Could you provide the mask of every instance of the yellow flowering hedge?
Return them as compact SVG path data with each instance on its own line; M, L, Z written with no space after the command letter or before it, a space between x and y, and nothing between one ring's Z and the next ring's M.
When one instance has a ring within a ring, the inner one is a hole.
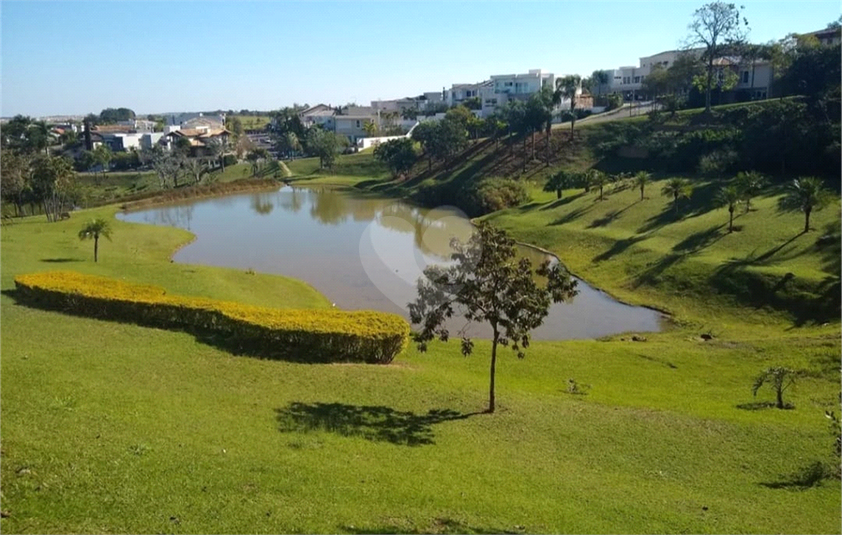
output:
M398 315L371 311L305 310L280 310L209 299L170 295L161 287L130 283L115 279L70 272L47 272L17 276L14 280L21 300L76 314L105 319L125 321L164 328L177 328L221 335L228 342L257 351L268 356L277 355L293 356L312 361L358 361L370 363L388 363L407 346L409 334L409 324Z

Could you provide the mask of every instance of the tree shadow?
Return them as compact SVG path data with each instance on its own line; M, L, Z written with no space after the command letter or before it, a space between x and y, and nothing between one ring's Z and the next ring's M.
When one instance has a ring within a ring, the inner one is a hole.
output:
M579 192L577 194L565 197L561 199L557 199L541 207L539 210L551 210L565 205L583 196L585 192Z
M673 247L672 250L677 253L687 254L696 253L709 246L721 239L725 235L719 231L724 227L724 224L711 227L705 230L690 235Z
M80 262L84 261L80 259L70 258L43 258L38 261L48 263L61 263Z
M557 219L550 224L550 226L562 225L574 221L578 219L592 210L593 205L589 205L584 207L579 208L568 213Z
M593 220L587 228L592 229L606 226L617 220L622 213L622 210L615 210L608 213L604 216Z
M633 288L637 288L644 284L654 285L659 283L658 277L667 269L684 259L685 255L683 254L676 254L672 253L665 256L651 265L636 278L633 284Z
M396 445L417 446L434 444L433 426L447 421L462 420L481 413L476 412L465 414L447 409L433 409L421 415L406 411L399 411L383 406L361 406L338 403L310 403L292 402L287 407L276 409L276 418L281 432L305 432L319 430L329 431L344 436L358 436L375 442L389 442Z
M500 527L472 526L465 523L448 518L435 518L430 525L425 527L410 527L393 524L375 527L341 526L341 530L355 534L473 534L501 534L514 535L525 533L525 527L515 526L513 530Z
M754 402L744 403L736 405L736 409L751 411L756 411L776 408L775 403L770 401L758 401Z
M776 481L759 483L759 485L772 489L804 490L815 487L820 486L823 480L833 477L830 468L820 461L815 461L810 464L789 475L782 476L780 480Z
M650 232L672 223L679 222L683 217L680 210L677 212L673 207L671 203L660 212L660 213L650 217L644 223L636 232L640 234Z
M786 241L758 255L755 250L748 254L742 258L733 257L725 262L719 269L727 271L750 266L767 266L777 262L794 258L799 254L780 255L772 261L772 257L776 255L799 238L804 235L804 232L800 232Z
M642 241L648 238L648 235L635 235L635 236L614 242L611 248L594 257L591 261L598 262L609 259L616 255L620 254L633 245Z

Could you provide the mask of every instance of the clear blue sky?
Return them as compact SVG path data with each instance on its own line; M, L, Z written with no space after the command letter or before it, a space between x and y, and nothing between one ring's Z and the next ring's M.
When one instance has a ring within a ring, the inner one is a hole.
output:
M692 12L704 2L667 1L421 2L305 2L258 1L167 2L155 1L63 2L3 0L0 4L2 23L2 116L99 113L105 107L129 107L140 113L226 109L275 109L295 103L366 104L374 98L394 98L438 90L453 83L481 81L490 75L523 72L536 67L559 74L589 74L595 69L637 64L638 58L680 46ZM766 42L791 33L821 29L841 15L839 0L795 1L743 1L754 42Z

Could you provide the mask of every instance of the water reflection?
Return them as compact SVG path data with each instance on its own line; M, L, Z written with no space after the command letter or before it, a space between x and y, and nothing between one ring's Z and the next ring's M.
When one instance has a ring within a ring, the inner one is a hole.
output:
M197 240L177 252L174 261L232 267L281 274L307 281L342 308L383 310L407 315L406 304L414 299L416 282L426 265L448 263L451 254L450 243L452 238L467 240L474 228L458 210L447 208L430 210L391 200L356 196L347 190L284 188L276 192L238 195L156 208L121 216L124 220L181 227L195 232ZM659 315L653 311L616 302L603 293L580 283L580 293L572 304L554 304L544 325L535 331L535 339L591 338L628 330L650 331L659 329ZM537 265L546 258L541 252L524 248L523 253ZM455 319L451 330L455 332L465 322ZM474 329L473 335L484 334L483 329Z

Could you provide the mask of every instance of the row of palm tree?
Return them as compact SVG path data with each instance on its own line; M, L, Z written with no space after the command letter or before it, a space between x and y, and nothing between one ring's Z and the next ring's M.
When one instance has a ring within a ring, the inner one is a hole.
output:
M611 175L595 169L582 172L562 170L551 176L544 186L544 191L556 193L558 199L562 199L562 190L580 187L587 193L591 188L598 189L600 201L604 200L604 188L612 183L619 186L629 184L640 191L640 201L645 200L645 188L653 181L650 173L642 171L629 175L623 173ZM827 206L834 198L834 194L826 189L822 180L815 177L799 177L789 185L785 195L780 198L778 208L783 211L799 211L805 214L804 233L809 231L811 214ZM746 214L751 209L751 201L759 195L768 184L766 177L754 170L739 173L718 191L714 199L717 206L726 207L729 213L728 233L732 233L734 229L733 222L738 205L744 204ZM690 198L693 190L692 182L682 178L670 178L661 189L661 194L672 199L673 209L678 214L680 200Z

